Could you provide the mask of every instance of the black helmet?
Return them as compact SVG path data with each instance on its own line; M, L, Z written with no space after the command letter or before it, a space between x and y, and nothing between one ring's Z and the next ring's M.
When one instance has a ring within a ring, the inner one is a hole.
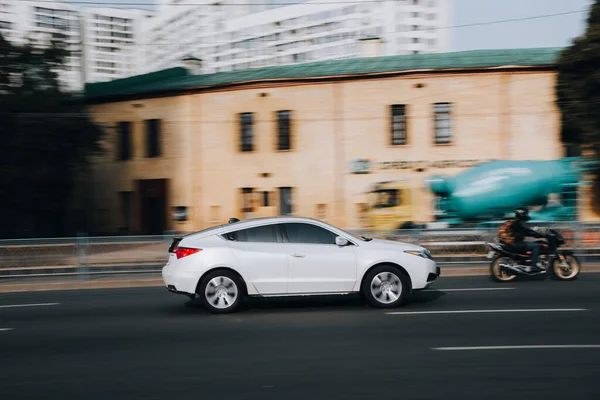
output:
M515 217L520 220L523 221L528 221L531 219L528 212L527 208L519 208L515 210Z

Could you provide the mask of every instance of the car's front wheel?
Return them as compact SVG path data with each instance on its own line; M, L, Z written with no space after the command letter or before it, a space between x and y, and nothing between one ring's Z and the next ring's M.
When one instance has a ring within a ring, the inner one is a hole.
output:
M394 308L403 305L410 291L410 285L409 280L405 273L396 267L391 265L383 265L372 269L366 275L362 285L362 294L370 305L377 308Z
M230 271L224 270L219 270L210 273L204 277L198 286L197 294L203 299L203 303L209 312L217 314L221 314L230 313L236 311L239 307L244 295L243 287L243 283L237 275Z

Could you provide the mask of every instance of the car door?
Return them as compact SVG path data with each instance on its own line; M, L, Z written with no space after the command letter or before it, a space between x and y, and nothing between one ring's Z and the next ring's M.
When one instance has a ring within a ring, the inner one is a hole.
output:
M288 272L290 257L288 249L275 225L270 224L238 230L225 235L233 248L240 272L249 283L254 286L261 295L274 295L287 293L288 281Z
M288 247L290 256L288 293L292 294L311 293L324 293L347 292L351 291L355 285L357 274L355 248L353 244L345 246L339 246L335 244L336 233L315 224L294 222L281 224L283 235Z

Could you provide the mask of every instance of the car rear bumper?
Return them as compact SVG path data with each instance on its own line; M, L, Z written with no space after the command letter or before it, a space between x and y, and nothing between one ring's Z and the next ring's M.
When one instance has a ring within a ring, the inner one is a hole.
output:
M195 290L196 282L194 281L195 277L193 276L188 276L187 274L177 273L172 266L166 265L168 266L163 267L162 273L162 277L165 285L170 292L189 296L194 294Z
M176 294L190 296L195 296L191 293L190 293L178 290L177 289L174 285L167 285L167 290L168 288L169 292Z

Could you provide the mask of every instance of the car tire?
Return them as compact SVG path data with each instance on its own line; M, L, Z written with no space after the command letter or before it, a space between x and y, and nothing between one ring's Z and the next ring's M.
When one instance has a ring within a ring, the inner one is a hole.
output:
M238 310L245 295L245 287L243 282L236 273L226 270L216 270L206 275L201 281L198 286L197 293L200 297L204 306L210 313L217 314L223 314L232 313Z
M395 308L405 304L408 297L411 291L410 279L405 273L398 268L392 265L382 265L368 271L363 280L361 291L363 296L370 305L375 308L384 308L382 309Z

